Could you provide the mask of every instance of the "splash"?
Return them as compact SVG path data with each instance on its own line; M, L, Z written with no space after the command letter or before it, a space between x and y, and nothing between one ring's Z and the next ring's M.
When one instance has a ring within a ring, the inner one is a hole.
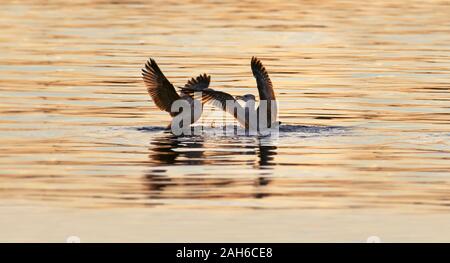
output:
M318 126L296 125L283 124L279 127L279 131L274 134L277 135L295 137L325 136L339 135L348 133L351 129L351 127L337 126ZM224 126L212 127L202 126L202 136L209 136L213 135L220 136L234 136L244 134L243 136L258 136L260 135L245 134L245 130L241 127L236 125L228 125ZM169 132L165 127L157 126L147 126L143 127L138 127L133 129L142 132L146 132L151 133L164 131Z

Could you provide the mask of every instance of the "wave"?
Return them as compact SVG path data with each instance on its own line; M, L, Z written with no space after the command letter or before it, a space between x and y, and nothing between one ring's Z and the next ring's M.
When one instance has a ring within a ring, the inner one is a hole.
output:
M299 125L281 124L278 130L272 130L272 134L292 136L299 135L297 136L301 137L316 135L336 135L346 133L350 131L352 127L336 126L315 126ZM193 134L195 128L200 129L202 135L233 135L254 136L258 134L245 133L245 129L239 126L233 125L229 125L216 127L202 126L197 125L191 127L191 134ZM151 133L164 131L170 133L170 131L165 129L167 127L157 126L146 126L142 127L137 127L133 129L142 132L149 132Z

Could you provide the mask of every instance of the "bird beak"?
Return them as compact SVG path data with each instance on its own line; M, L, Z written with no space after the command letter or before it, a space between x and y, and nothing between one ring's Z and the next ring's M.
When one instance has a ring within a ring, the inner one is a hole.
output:
M235 99L238 100L243 100L243 96L236 96Z

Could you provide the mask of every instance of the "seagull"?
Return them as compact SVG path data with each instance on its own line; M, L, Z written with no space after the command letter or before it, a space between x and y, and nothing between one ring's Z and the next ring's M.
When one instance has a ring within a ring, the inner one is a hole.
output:
M249 122L248 114L249 110L254 110L256 98L253 94L248 94L241 96L233 96L225 92L215 90L207 87L202 89L192 86L180 88L182 92L191 96L194 97L196 92L201 92L202 97L201 98L202 103L210 102L214 106L218 107L232 115L239 123L239 124L247 129L255 129L259 130L263 128L259 118L260 113L266 114L267 118L266 126L270 128L278 126L282 122L276 121L277 109L277 103L272 83L266 70L261 61L256 57L252 57L250 65L251 64L252 73L256 80L260 101L258 108L256 109L257 117L257 127L252 127L251 122ZM228 101L234 102L236 109L232 107L226 107L226 102ZM243 108L237 101L241 100L245 103ZM245 111L246 115L238 114L239 111ZM268 102L263 106L262 101Z
M157 64L156 61L151 58L147 60L142 71L142 76L148 92L153 101L160 110L168 112L173 118L183 112L175 112L171 109L173 102L180 100L184 100L189 103L191 110L191 117L189 125L193 124L201 117L202 109L202 104L196 112L194 110L195 103L193 97L183 92L182 91L178 94L173 86L164 75ZM195 78L191 78L185 85L184 88L197 90L200 91L209 87L211 77L205 74L201 74ZM167 126L166 130L171 128L172 123Z

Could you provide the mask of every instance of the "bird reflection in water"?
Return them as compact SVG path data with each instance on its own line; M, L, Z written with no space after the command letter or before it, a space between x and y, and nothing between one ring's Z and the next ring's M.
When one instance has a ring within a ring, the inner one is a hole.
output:
M241 138L218 137L211 138L200 136L177 136L167 132L153 138L149 147L149 160L150 168L145 175L145 182L148 192L148 199L187 199L242 198L263 198L271 195L263 190L271 183L271 166L275 165L274 157L277 153L277 146L269 145L267 140L253 137ZM258 177L253 179L233 178L229 176L217 176L206 174L204 169L200 167L197 173L193 173L180 177L170 177L170 168L178 166L198 166L219 165L223 166L225 172L228 166L253 166ZM243 193L240 189L244 183L254 189ZM238 155L244 156L235 160ZM245 158L246 156L255 158Z
M204 139L200 136L193 136L189 137L172 135L174 134L165 131L161 136L154 139L150 144L149 161L157 165L169 165L173 164L194 165L200 165L205 164L204 155Z
M161 195L159 193L163 192L166 187L173 183L167 174L167 170L164 168L152 168L156 165L162 166L175 164L175 163L187 165L200 165L204 163L203 156L203 139L200 137L191 137L189 141L184 142L181 140L185 137L176 136L168 132L164 132L162 135L151 141L149 150L150 152L148 156L152 169L147 172L145 176L146 180L146 184L151 195L150 198L157 198ZM180 151L180 149L188 149L185 151Z

